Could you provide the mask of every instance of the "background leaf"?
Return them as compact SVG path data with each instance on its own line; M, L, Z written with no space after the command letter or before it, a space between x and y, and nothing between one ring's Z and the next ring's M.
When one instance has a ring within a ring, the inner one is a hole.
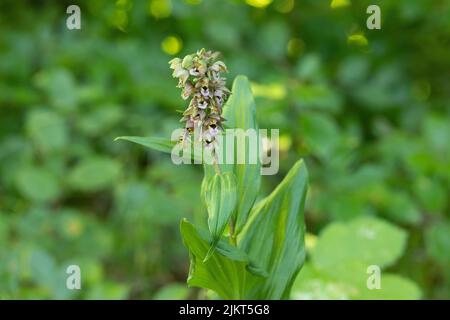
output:
M98 157L91 157L83 160L75 166L68 176L68 183L75 189L83 191L94 191L111 186L120 173L121 167L119 162L108 158Z
M153 297L153 299L158 300L184 300L188 298L190 292L189 288L187 288L185 284L177 283L175 284L170 284L163 287L157 291Z
M51 171L40 168L32 167L28 167L21 170L16 177L16 183L17 187L21 194L32 201L41 202L45 202L49 201L54 200L59 196L60 192L60 188L58 180L55 176Z
M46 110L34 110L28 114L26 121L26 129L31 139L39 149L45 152L60 150L64 148L68 141L68 131L64 119L55 112Z
M356 219L347 224L341 223L334 223L328 226L322 233L312 254L312 260L315 266L321 270L330 274L335 274L340 273L347 268L350 263L360 263L366 267L370 265L377 265L381 268L392 265L401 255L405 249L407 237L406 233L399 228L382 220L368 217Z
M390 266L397 260L402 253L406 244L406 233L400 229L380 219L366 217L355 219L346 223L340 222L329 225L320 235L318 239L310 249L310 259L306 268L302 269L295 282L291 298L296 299L420 299L422 295L420 288L413 281L395 274L385 272L383 268ZM368 289L367 282L374 275L369 267L374 265L380 267L380 288Z
M381 289L374 289L370 290L366 287L362 288L356 297L356 299L373 300L415 300L420 299L422 295L421 291L415 283L410 280L400 276L387 273L382 273L381 278Z

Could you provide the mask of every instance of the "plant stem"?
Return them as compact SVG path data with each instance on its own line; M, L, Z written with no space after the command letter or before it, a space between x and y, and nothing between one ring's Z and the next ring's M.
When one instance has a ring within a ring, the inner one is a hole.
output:
M231 244L237 247L237 241L235 233L235 223L234 219L230 219L229 225L230 229L230 240Z
M216 174L221 175L221 171L219 166L217 162L215 160L213 163Z

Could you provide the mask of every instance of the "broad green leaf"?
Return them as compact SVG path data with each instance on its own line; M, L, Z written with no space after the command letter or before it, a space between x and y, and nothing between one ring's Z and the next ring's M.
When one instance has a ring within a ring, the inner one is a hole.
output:
M61 118L56 112L45 110L34 110L27 115L26 124L26 130L31 139L34 143L41 151L46 152L60 150L68 143L68 136L67 127L63 118Z
M253 283L248 282L248 289L256 299L285 299L289 298L291 286L305 259L304 233L305 235L304 215L303 211L307 189L307 171L303 161L299 160L291 169L283 180L272 193L260 202L253 208L248 221L238 238L238 247L247 252L252 261L257 261L259 266L270 275L266 280Z
M187 289L186 284L173 283L175 284L172 284L166 285L157 291L153 297L154 300L183 300L188 299L190 291L188 287Z
M341 96L333 88L326 85L314 85L306 83L296 89L294 93L297 99L296 104L302 111L306 109L310 110L311 109L334 113L340 111L343 105ZM307 68L302 68L305 75L301 75L304 77L312 77L316 75L307 76L311 71L307 70ZM308 116L310 112L304 112L303 115Z
M304 139L309 150L315 155L323 159L329 159L334 156L337 148L341 144L340 141L341 137L338 126L333 118L329 116L316 113L309 113L311 114L306 114L300 118L300 124Z
M299 273L293 285L291 295L291 299L298 300L346 300L350 299L351 295L356 293L357 289L353 285L333 279L319 272L309 263L305 263L305 264Z
M258 153L256 164L249 164L249 139L246 137L245 146L238 146L235 138L235 164L229 165L220 165L222 172L233 172L236 178L237 194L238 196L236 209L233 215L235 221L235 229L236 235L241 230L245 223L257 196L260 187L261 175L260 170L261 166ZM236 77L233 83L231 95L224 107L223 115L226 120L226 126L230 129L244 129L242 130L253 129L258 130L256 119L256 109L249 82L247 78L241 75ZM245 150L245 164L236 164L236 156L241 148ZM205 179L209 179L214 173L214 168L210 165L205 165ZM253 143L260 143L257 140Z
M396 275L382 272L380 279L380 288L368 289L367 284L368 275L363 271L363 278L361 282L350 281L350 282L332 277L317 270L310 264L305 264L302 270L299 274L293 286L291 297L293 299L307 300L326 299L340 300L385 299L402 299L400 300L419 299L421 296L421 291L415 283L406 278Z
M237 181L237 187L238 201L235 213L236 225L235 223L236 233L238 233L246 223L248 215L255 201L259 191L261 179L261 174L260 170L261 166L258 153L257 164L249 164L249 142L247 138L245 148L246 164L237 164L232 167ZM258 126L256 120L256 106L252 95L250 81L244 76L237 76L234 81L232 89L232 94L224 107L223 115L227 119L226 124L228 128L239 129L245 130L250 129L258 130ZM239 150L240 146L236 146L235 153Z
M422 219L421 214L415 205L413 198L409 196L406 192L391 192L390 195L389 202L386 209L386 213L388 217L395 221L406 224L417 225L421 222Z
M33 167L26 167L19 171L15 179L16 185L20 193L31 201L42 202L46 202L54 200L60 195L60 186L58 180L52 172L43 168Z
M447 272L449 272L450 266L450 222L447 220L439 223L434 224L428 227L425 232L425 238L426 250L427 254L437 262L441 264L445 268L447 268Z
M182 220L180 228L184 244L188 248L190 257L190 267L188 279L188 285L210 289L214 291L223 299L239 299L250 298L246 295L245 286L247 282L255 282L263 276L263 272L257 267L250 263L248 256L242 251L222 240L219 241L215 251L207 261L203 262L206 255L209 249L212 239L209 233L198 230L190 223L186 220Z
M99 283L90 290L86 295L86 300L121 300L126 299L129 295L130 288L126 285L121 283L106 280Z
M120 173L120 163L112 159L101 157L91 157L83 160L75 166L69 174L68 179L68 183L75 189L88 192L96 191L111 186Z
M422 205L425 210L435 214L444 213L446 204L447 206L448 196L444 187L437 179L426 177L421 177L415 180L414 185L414 191L415 195Z
M361 275L369 265L376 265L382 268L392 265L402 254L406 244L407 234L401 229L382 220L369 217L358 218L348 223L334 223L325 228L321 234L312 254L312 261L315 267L327 274L348 279L354 278L355 274Z
M157 137L148 137L126 136L121 136L123 137L119 137L115 138L115 141L120 140L124 140L136 143L157 151L159 151L167 153L171 153L176 143L172 141L169 139Z
M77 88L73 74L67 69L58 68L53 70L43 72L38 74L37 78L37 85L46 91L52 106L63 111L71 112L75 110L79 103L80 98L79 93L79 89Z
M112 104L113 105L104 105L98 108L91 111L85 115L76 123L78 127L82 133L88 136L98 136L107 130L120 122L124 117L125 111L116 105Z
M75 294L72 290L67 290L66 283L67 275L65 272L67 267L58 266L54 258L47 252L38 248L32 250L29 259L29 265L31 273L31 279L42 288L50 292L55 299L68 299Z
M230 218L232 213L236 206L236 181L233 173L227 172L226 173L214 175L207 183L206 189L205 200L208 212L208 224L213 240L210 251L205 259L208 259L214 250L217 243L220 239Z
M394 274L382 273L380 282L381 288L379 289L368 289L367 286L360 288L357 294L352 299L377 300L413 300L420 299L422 295L419 287L415 283L408 279Z

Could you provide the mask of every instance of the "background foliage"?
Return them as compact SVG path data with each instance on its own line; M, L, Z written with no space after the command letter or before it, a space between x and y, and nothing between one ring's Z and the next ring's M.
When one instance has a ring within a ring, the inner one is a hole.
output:
M196 0L104 1L78 1L82 12L82 29L70 31L65 28L67 1L1 1L0 10L0 298L171 298L204 297L207 293L185 288L189 260L179 234L179 221L184 217L205 224L205 210L200 205L201 167L174 166L167 155L147 151L135 145L112 141L117 135L168 136L179 125L176 110L185 108L166 63L174 55L184 55L203 47L221 51L230 70L229 83L238 74L245 74L252 82L260 128L280 128L281 140L280 174L263 178L263 194L268 194L300 156L305 158L309 171L310 188L306 209L308 261L295 284L292 298L450 298L450 216L449 209L450 65L450 5L448 1L239 0ZM387 289L376 292L360 289L354 282L361 263L371 263L372 256L380 257ZM67 265L78 264L82 269L83 290L70 292L65 287ZM365 26L367 5L377 3L382 9L382 30L368 31Z

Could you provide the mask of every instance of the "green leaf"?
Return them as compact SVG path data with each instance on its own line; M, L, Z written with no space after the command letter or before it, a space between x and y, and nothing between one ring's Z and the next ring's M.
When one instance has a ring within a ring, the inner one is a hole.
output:
M386 209L386 213L388 217L394 221L407 224L416 225L420 223L422 219L421 214L416 207L413 199L405 192L391 192L389 195L390 199Z
M119 137L115 138L115 141L122 140L124 140L136 143L144 146L151 149L167 153L171 153L176 143L177 142L174 142L169 139L158 137L147 137L127 136L121 136L123 137Z
M153 297L154 300L183 300L188 299L190 291L189 288L187 288L185 284L181 284L176 283L172 284L166 285L157 291Z
M413 300L420 299L422 295L419 287L415 283L408 279L394 274L382 273L381 276L381 282L380 280L381 288L379 289L368 289L367 286L364 287L359 290L358 294L353 297L353 299L376 300Z
M337 281L319 272L309 263L305 263L305 264L298 275L294 283L291 294L291 299L300 300L345 300L350 299L351 295L356 292L356 287L341 281Z
M367 284L370 276L369 266L376 265L381 268L391 265L402 253L406 242L406 233L399 229L379 219L364 217L352 221L348 223L333 223L323 231L312 251L312 260L307 269L302 270L295 282L292 297L296 299L300 298L315 299L419 299L421 295L420 290L415 283L399 276L381 272L380 288L369 289Z
M16 185L21 194L32 201L39 202L46 202L54 200L60 195L60 187L57 179L52 172L43 168L31 167L26 167L19 171L15 179Z
M449 271L450 267L450 221L446 220L432 225L427 228L425 232L425 239L426 249L427 255L433 259L440 264Z
M256 164L249 164L249 139L246 137L245 146L238 146L235 140L235 160L233 165L220 165L222 172L233 172L236 178L236 185L238 198L236 209L233 215L235 221L235 230L236 234L240 232L246 221L257 196L260 187L261 177L259 155ZM233 83L231 95L224 107L223 115L226 120L226 127L232 129L244 129L242 130L253 129L258 130L256 119L256 109L249 81L245 76L240 75L236 77ZM241 147L245 147L245 155L246 159L245 164L236 164L236 156ZM214 175L214 168L210 165L205 165L205 179L207 180ZM260 143L257 139L255 143Z
M368 289L367 284L367 275L365 270L361 270L361 281L357 282L353 281L347 281L326 275L317 270L310 264L306 264L299 274L294 284L292 291L292 299L308 300L325 299L342 300L353 299L351 300L381 299L385 300L394 299L399 299L403 300L410 299L419 299L421 296L421 291L415 283L406 278L397 275L386 273L381 273L380 284L380 288ZM353 275L358 277L358 273Z
M77 88L73 74L67 69L58 68L53 70L45 71L41 74L38 74L37 81L37 85L44 89L49 97L52 106L62 111L71 112L75 110L79 103L80 98L79 93L79 88Z
M326 227L322 232L312 254L312 260L315 267L329 275L348 280L355 277L355 273L364 276L365 270L369 265L376 265L382 268L392 265L401 255L405 248L407 237L407 233L397 227L379 219L368 217L358 218L346 224L342 223L334 223ZM359 270L354 272L350 270Z
M123 109L116 105L112 104L113 105L106 104L93 110L82 116L76 124L80 131L88 136L98 136L102 133L111 128L115 125L119 123L124 117L125 113Z
M27 115L26 124L26 130L31 139L34 143L41 151L46 152L54 151L63 149L67 143L69 138L68 137L67 127L63 118L61 118L56 112L45 110L34 110Z
M158 137L146 137L128 136L116 137L114 141L123 140L133 142L154 150L170 154L172 154L172 152L176 152L175 148L178 143L169 139ZM184 146L183 152L179 154L180 158L185 157L189 161L197 161L201 162L203 158L203 145L196 143L189 143Z
M191 262L187 284L192 286L210 289L214 291L223 299L242 299L247 298L245 288L246 282L254 282L264 274L255 265L251 264L247 255L243 252L227 243L227 241L221 240L217 243L217 247L215 251L207 261L203 262L204 258L209 250L212 239L209 233L198 230L190 223L186 220L181 220L180 229L184 244L188 248Z
M416 197L420 201L424 208L426 210L432 213L443 213L448 200L448 196L444 187L437 179L433 179L428 177L421 177L415 180L414 185L414 192Z
M337 148L340 144L341 136L339 129L334 119L328 115L317 113L310 113L300 117L300 124L305 142L313 154L318 156L323 159L329 159L334 156Z
M236 206L236 182L233 173L228 172L223 174L217 174L210 179L207 183L205 198L208 214L208 224L213 240L210 250L205 258L206 261L214 250L217 243L220 239L230 218L232 213Z
M88 192L96 191L112 185L120 173L120 165L117 161L102 157L91 157L83 160L75 166L69 174L68 179L68 183L75 189Z
M259 299L288 299L292 284L303 263L305 258L304 233L305 235L304 215L303 211L307 189L307 171L303 161L299 160L291 169L283 180L272 193L260 202L253 208L248 221L238 238L238 246L247 253L252 261L258 261L259 266L269 274L269 278L253 283L247 282L249 292L252 292L252 298Z

